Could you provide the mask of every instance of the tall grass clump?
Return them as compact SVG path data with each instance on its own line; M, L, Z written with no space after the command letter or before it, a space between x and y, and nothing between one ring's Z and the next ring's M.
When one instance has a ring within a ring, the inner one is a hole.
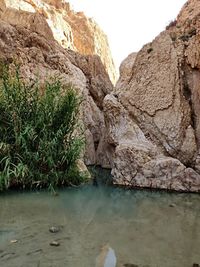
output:
M80 175L79 171L76 166L76 161L80 156L84 143L78 122L79 109L81 101L74 89L70 86L63 88L59 79L55 79L50 82L46 82L42 90L41 89L38 82L34 82L31 84L25 84L20 77L19 67L16 67L14 74L10 72L8 65L2 68L0 90L0 190L4 190L10 187L20 187L24 188L41 187L47 187L51 188L55 186L77 184L83 182L84 177Z

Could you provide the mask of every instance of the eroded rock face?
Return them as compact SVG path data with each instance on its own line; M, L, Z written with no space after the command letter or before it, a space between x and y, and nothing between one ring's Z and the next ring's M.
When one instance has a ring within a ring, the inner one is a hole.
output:
M133 70L134 74L129 83L126 89L121 91L119 95L119 100L127 109L131 115L137 118L138 124L143 130L145 134L147 133L150 135L151 139L164 149L168 154L181 160L182 162L187 164L192 162L196 149L195 137L193 129L191 125L191 111L189 103L184 95L184 87L180 71L181 69L183 50L182 46L175 48L168 32L164 32L155 39L151 44L146 46L139 52L135 61L135 65ZM186 146L189 141L190 144L187 151L187 155L185 158L185 150L183 146L184 142Z
M119 89L119 93L121 90L125 90L128 84L131 79L132 75L132 72L134 65L137 54L138 53L131 53L128 57L124 59L120 66L120 79L118 79L118 80L115 87L115 90L117 93Z
M102 111L102 103L104 96L112 91L113 87L106 70L99 56L95 55L89 55L85 56L71 50L64 49L55 39L51 29L44 16L37 12L20 11L15 9L15 5L11 8L6 7L1 0L0 13L0 60L12 64L13 60L20 64L21 68L21 74L23 78L29 81L37 77L42 81L55 76L59 76L63 84L72 84L83 99L81 110L81 118L85 131L86 145L84 158L86 164L96 164L97 160L101 164L101 159L97 155L103 154L102 147L99 145L104 131L105 126L104 117ZM61 1L46 1L42 3L52 5L56 8L60 8ZM34 1L26 1L30 6L34 7ZM15 1L16 5L20 3L24 1ZM10 1L11 5L14 2ZM109 166L111 164L105 163Z
M180 191L200 191L200 162L199 158L200 132L200 45L200 31L199 0L187 1L176 21L170 24L167 29L150 43L146 45L136 54L129 55L121 65L121 75L115 89L115 94L108 95L104 100L105 122L107 126L106 139L107 143L113 147L112 162L112 172L115 184L130 186L169 189Z
M187 168L178 160L174 158L170 157L163 156L162 154L154 155L149 148L142 145L130 145L122 144L117 147L115 153L114 167L112 173L114 177L114 183L126 186L140 187L145 188L164 189L180 191L188 191L197 192L199 191L200 177L192 168Z
M115 83L117 77L115 68L109 47L107 37L94 20L86 17L83 12L76 12L71 9L69 3L63 0L14 0L1 0L4 1L7 7L9 7L4 14L4 16L11 24L29 27L37 27L38 32L43 33L46 37L51 33L62 47L76 51L83 55L98 55L101 59L105 68L109 75L112 82ZM40 19L46 20L48 26L40 23ZM20 17L18 12L16 11L20 9ZM29 16L27 16L27 12L29 12Z
M151 43L144 46L137 54L133 53L122 63L120 70L121 75L114 91L107 72L111 73L112 81L114 77L112 60L110 58L105 37L93 21L86 18L83 13L76 13L71 10L69 4L60 0L19 0L15 1L5 0L0 2L0 57L3 61L10 62L17 59L21 64L22 76L29 81L37 76L43 80L51 76L58 75L65 84L72 83L83 98L81 113L81 118L85 128L86 146L84 159L86 164L98 164L107 168L112 168L114 184L136 187L158 188L174 190L200 192L200 187L200 44L200 30L199 1L195 0L188 1L175 21ZM102 36L103 42L98 41Z

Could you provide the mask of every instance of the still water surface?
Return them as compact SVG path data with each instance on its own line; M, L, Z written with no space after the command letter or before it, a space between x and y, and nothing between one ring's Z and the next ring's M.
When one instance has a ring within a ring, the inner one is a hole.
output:
M131 191L102 186L96 187L88 185L80 188L72 188L60 191L58 197L53 197L47 192L39 192L12 193L0 195L0 267L94 267L96 258L104 245L108 244L115 252L117 259L117 266L122 266L126 263L131 263L139 266L160 267L192 267L193 263L200 263L200 195L190 194L170 194L163 192L137 191ZM61 231L57 233L49 233L50 226L60 226ZM55 240L61 244L57 247L53 247L48 244ZM10 240L17 240L18 242L12 244Z

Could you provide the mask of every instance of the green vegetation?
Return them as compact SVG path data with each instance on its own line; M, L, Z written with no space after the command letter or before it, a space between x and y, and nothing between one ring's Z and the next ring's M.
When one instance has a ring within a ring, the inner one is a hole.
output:
M78 116L81 100L71 86L63 88L58 78L50 82L46 82L42 89L37 81L27 85L20 78L19 68L17 66L15 72L11 74L7 65L2 68L0 91L0 190L4 190L10 187L30 188L37 187L48 187L51 189L56 186L65 185L77 185L83 182L85 177L81 175L76 165L76 161L79 157L84 145L84 141L78 121Z

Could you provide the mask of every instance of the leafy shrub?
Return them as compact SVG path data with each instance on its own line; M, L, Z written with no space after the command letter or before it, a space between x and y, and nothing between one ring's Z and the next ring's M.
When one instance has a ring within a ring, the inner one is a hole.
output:
M0 88L0 191L9 187L49 187L60 185L80 184L85 179L80 174L76 166L76 161L79 157L84 145L84 141L78 121L78 117L81 100L77 95L74 89L70 86L63 88L59 79L54 79L50 82L46 82L42 91L37 81L27 85L20 78L19 67L14 71L14 75L10 73L9 69L6 65L3 70Z

